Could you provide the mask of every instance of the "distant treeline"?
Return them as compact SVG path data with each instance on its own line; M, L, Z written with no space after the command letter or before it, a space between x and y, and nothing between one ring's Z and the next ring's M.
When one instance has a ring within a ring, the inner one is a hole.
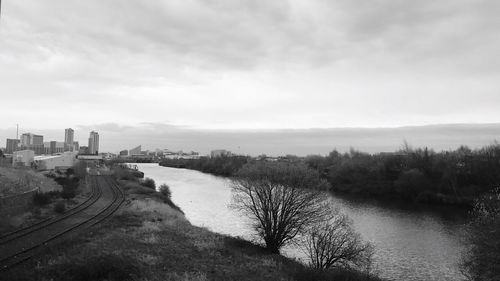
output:
M251 158L247 156L225 156L221 157L202 157L198 159L165 159L160 162L159 165L168 167L183 168L191 169L220 176L230 177L234 174L244 165L248 162Z
M313 155L302 158L292 156L282 157L277 161L304 161L308 166L317 170L321 176L330 183L332 191L356 194L363 196L376 196L386 198L398 198L418 202L472 206L474 199L500 185L500 144L494 144L483 148L473 150L467 147L463 146L453 151L436 152L426 148L413 149L408 146L398 152L370 154L354 150L346 153L341 153L335 150L326 156ZM214 158L204 157L194 160L178 159L174 160L170 159L163 160L159 165L171 167L187 168L222 176L231 176L249 161L260 161L248 157L240 156L238 157L220 157Z
M413 149L407 146L403 149L394 153L388 153L368 154L353 150L344 154L334 151L327 156L309 156L304 159L309 166L316 169L330 182L333 190L368 195L392 196L415 201L450 204L471 205L474 198L500 185L500 145L494 144L474 151L464 146L452 151L435 152L426 148L422 149Z

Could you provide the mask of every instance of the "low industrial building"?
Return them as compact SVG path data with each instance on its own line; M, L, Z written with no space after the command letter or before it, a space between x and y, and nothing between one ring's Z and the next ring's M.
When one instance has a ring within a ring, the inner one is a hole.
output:
M102 155L88 155L90 154L84 155L81 154L77 156L77 160L79 161L83 161L86 163L91 163L99 165L99 164L103 163L103 159Z
M230 151L223 149L220 149L216 150L212 150L210 155L211 155L212 158L219 157L228 157L233 155Z
M36 151L30 150L18 150L20 151L15 151L13 152L12 161L13 166L32 166L30 165L34 162L35 152Z
M34 157L34 165L37 170L49 170L66 169L72 167L76 162L76 152L65 152L58 155L48 155L38 156Z

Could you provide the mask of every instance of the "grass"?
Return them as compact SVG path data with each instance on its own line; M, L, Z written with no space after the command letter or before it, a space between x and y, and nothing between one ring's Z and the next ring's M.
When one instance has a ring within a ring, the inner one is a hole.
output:
M7 170L10 176L23 175L22 181L28 178L28 184L40 184L40 191L34 198L32 207L24 213L17 214L9 217L0 215L0 234L14 230L17 228L27 226L49 217L57 215L61 209L59 206L56 211L55 205L58 201L58 197L69 197L64 195L65 189L68 189L68 186L64 187L60 185L52 178L48 178L42 174L22 168L10 168L0 167L0 174L4 175ZM86 199L90 193L90 187L82 182L77 186L79 180L71 179L69 187L74 195L71 199L64 200L64 206L68 209L76 205ZM7 177L0 176L0 183L7 181Z
M43 175L32 170L27 168L11 167L0 167L0 196L6 196L20 193L25 192L31 190L35 188L40 188L40 191L45 192L53 191L57 190L61 190L61 186L60 186L52 179L48 178Z

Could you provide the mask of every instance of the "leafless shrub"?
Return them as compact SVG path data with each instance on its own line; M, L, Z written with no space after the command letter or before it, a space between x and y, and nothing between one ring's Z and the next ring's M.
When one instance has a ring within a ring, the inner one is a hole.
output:
M349 268L354 267L360 269L365 269L370 267L373 248L369 243L363 242L359 234L354 231L351 220L346 215L336 212L329 221L318 225L310 229L304 240L305 248L307 254L310 260L310 265L315 268L321 270L325 270L334 267L340 267Z

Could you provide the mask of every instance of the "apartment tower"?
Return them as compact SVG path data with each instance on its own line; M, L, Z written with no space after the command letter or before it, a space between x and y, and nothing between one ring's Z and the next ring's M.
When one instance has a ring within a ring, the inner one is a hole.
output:
M66 128L68 129L65 129L64 149L66 151L74 151L74 130L70 128Z
M99 150L99 135L97 132L93 131L89 133L90 134L88 142L88 150L89 154L98 154Z

